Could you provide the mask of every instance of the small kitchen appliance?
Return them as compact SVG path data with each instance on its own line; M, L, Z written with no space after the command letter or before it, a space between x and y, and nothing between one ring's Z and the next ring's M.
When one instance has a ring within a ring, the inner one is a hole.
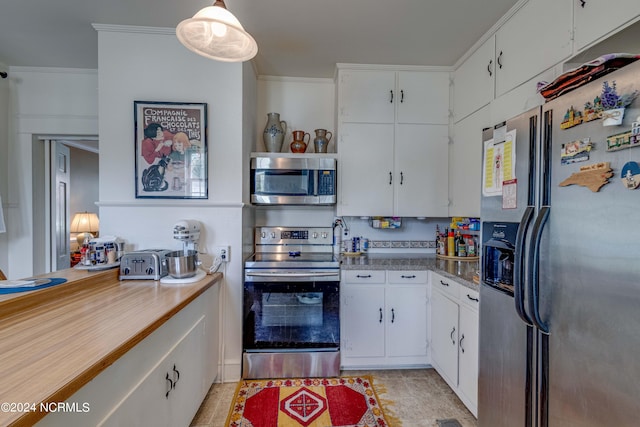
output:
M337 377L340 373L339 275L339 262L333 253L333 227L310 228L306 227L258 227L255 231L255 254L245 262L243 328L243 378Z
M336 203L336 159L327 157L253 157L251 161L250 187L251 197L251 203L258 205L332 205Z
M161 283L190 283L202 279L205 275L204 271L199 271L200 262L198 258L198 243L200 236L200 223L195 220L180 220L173 226L173 237L183 243L183 249L166 254L166 261L168 272L168 276L161 279Z
M168 271L165 256L172 251L162 249L147 249L125 253L120 260L120 271L119 280L159 280L168 274Z

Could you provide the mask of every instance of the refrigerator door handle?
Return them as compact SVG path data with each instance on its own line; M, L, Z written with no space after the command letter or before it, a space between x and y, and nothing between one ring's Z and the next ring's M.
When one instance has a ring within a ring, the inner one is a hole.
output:
M541 332L545 334L549 334L549 328L541 318L539 308L539 266L540 244L543 230L550 213L550 206L542 206L534 224L528 257L529 273L528 275L529 279L528 296L529 302L529 311L535 327Z
M525 291L524 287L526 283L525 276L525 252L524 247L528 229L532 220L534 211L534 206L527 206L520 222L516 236L515 247L514 272L514 296L516 312L522 320L529 326L534 326L530 316L526 313L525 304Z

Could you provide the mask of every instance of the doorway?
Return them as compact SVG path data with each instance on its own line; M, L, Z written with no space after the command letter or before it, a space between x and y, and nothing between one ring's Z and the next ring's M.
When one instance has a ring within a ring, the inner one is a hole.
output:
M34 233L34 274L46 273L71 267L71 252L76 249L77 244L69 229L70 223L75 213L85 211L98 213L99 188L98 183L99 170L98 161L98 137L52 136L35 138L33 144L33 211ZM36 236L46 236L44 243L40 237L36 243ZM42 168L35 166L42 164Z

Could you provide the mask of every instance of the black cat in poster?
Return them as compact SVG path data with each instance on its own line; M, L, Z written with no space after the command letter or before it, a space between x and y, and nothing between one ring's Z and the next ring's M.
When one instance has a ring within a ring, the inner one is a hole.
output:
M168 182L164 178L166 169L171 160L168 157L164 156L159 160L158 164L153 165L143 171L142 178L142 182L144 191L151 192L166 191L169 186Z

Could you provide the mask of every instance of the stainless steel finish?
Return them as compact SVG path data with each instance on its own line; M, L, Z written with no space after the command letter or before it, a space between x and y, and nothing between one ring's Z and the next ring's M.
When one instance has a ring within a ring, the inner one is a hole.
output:
M339 261L333 255L333 229L329 227L257 227L255 231L255 254L245 262L244 282L249 282L303 284L313 282L330 282L339 283L340 279ZM324 348L285 349L278 351L268 349L260 350L244 350L242 378L279 378L340 376L340 357L339 343L334 348Z
M318 180L318 171L325 170L337 171L337 163L335 158L323 157L316 157L312 158L304 157L253 157L250 162L251 170L260 169L283 170L308 170L313 171L315 179L314 180L315 185L312 195L299 195L251 194L250 199L252 204L265 205L334 205L337 201L336 194L330 195L319 195L317 186ZM334 182L334 188L337 188L337 182Z
M479 371L478 392L478 425L484 427L524 427L524 424L513 420L525 420L526 348L527 327L520 319L513 308L513 297L482 284L480 284L480 331L479 350L481 367Z
M606 136L629 130L640 115L640 100L636 100L625 112L622 126L603 127L600 120L560 131L557 125L570 105L580 105L600 93L603 80L616 82L619 95L640 88L640 63L636 62L587 86L583 90L572 92L545 105L544 110L553 109L554 130L551 162L554 168L560 165L560 144L589 136L595 144L588 161L554 169L551 178L551 214L541 242L540 307L542 318L550 327L549 346L549 426L556 427L637 426L640 412L640 364L637 359L640 346L640 231L636 218L640 207L640 190L628 190L620 182L621 169L627 161L640 162L639 148L606 152ZM558 187L559 183L582 165L610 161L614 172L611 182L595 193L583 187Z
M167 269L168 273L171 277L179 279L183 278L187 278L195 276L199 264L197 251L192 250L178 251L169 252L165 257L167 265Z
M259 352L243 352L243 367L242 378L250 378L254 379L267 378L293 378L316 377L335 377L340 375L340 352L336 350L322 351L322 349L314 349L314 351Z
M120 261L120 271L119 280L158 280L167 275L168 273L165 256L172 251L161 249L150 249L145 250L130 252L123 255Z
M300 270L245 270L245 282L279 282L286 281L307 282L336 281L340 281L340 274L339 269L331 269L330 271L314 270L301 272Z
M251 169L296 169L301 170L305 169L314 170L336 170L336 159L327 157L316 157L312 158L302 157L255 157L251 159Z
M539 263L526 261L525 306L529 316L539 309L539 323L549 328L549 335L531 327L533 344L530 353L534 359L530 378L533 395L531 425L535 427L564 427L637 426L640 409L640 364L636 359L640 346L640 289L638 285L640 274L640 229L635 222L639 209L638 190L629 191L621 183L621 171L626 162L638 160L637 148L606 152L606 137L629 130L640 115L640 101L636 100L625 112L622 126L603 127L600 119L563 130L559 126L571 105L577 109L600 94L603 81L616 82L618 93L628 93L640 87L640 63L636 62L543 105L540 126L546 111L552 112L550 159L550 210L539 243ZM524 402L520 379L526 372L518 372L517 364L522 363L522 337L513 331L515 321L526 331L525 323L508 313L514 309L511 297L491 298L496 292L481 285L478 425L482 427L507 426L525 426L525 418L518 409ZM559 183L584 166L609 161L615 175L597 193L577 185L560 188ZM586 162L561 165L561 145L587 137L595 144ZM539 191L544 179L541 175L544 158L539 158L536 179L537 188L534 220L528 229L525 250L529 252L537 246L531 239L534 223L541 223L546 204ZM518 210L506 213L496 206L499 198L483 198L482 219L507 220L502 214L521 216L526 204L518 200ZM539 265L539 305L530 278ZM518 142L527 125L521 117L507 123L518 128ZM527 175L518 173L518 196L526 191ZM526 163L528 150L517 145L517 160Z

